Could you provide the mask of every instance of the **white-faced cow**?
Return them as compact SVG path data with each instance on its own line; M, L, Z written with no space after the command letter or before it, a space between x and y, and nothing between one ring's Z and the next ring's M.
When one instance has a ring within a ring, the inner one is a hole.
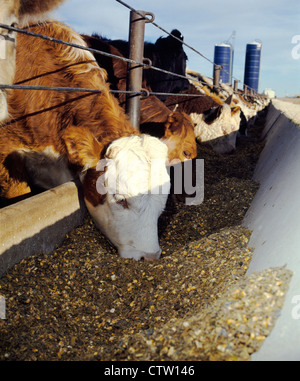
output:
M0 23L10 26L21 26L32 20L41 21L44 14L57 6L65 0L1 0L0 5ZM12 84L14 79L15 71L16 34L16 32L4 28L0 28L0 84ZM7 95L7 90L1 91L0 89L0 121L4 120L8 116L6 99Z
M184 98L176 95L168 97L165 103L170 109L187 113L191 118L195 124L194 131L196 139L200 142L210 144L214 151L221 154L229 153L235 150L237 133L239 129L240 121L240 108L236 106L232 107L228 104L224 102L215 94L207 95L199 90L194 85L190 85L190 89L186 92L190 94L195 94L195 97L189 98Z
M216 132L219 131L222 135L221 125L223 125L225 134L223 139L218 138L217 143L221 142L224 150L228 145L228 150L232 150L232 144L235 149L235 140L238 135L244 135L248 126L255 121L258 112L262 110L268 103L266 99L257 94L256 95L246 96L241 90L235 91L227 84L220 83L218 89L215 89L213 85L213 80L198 73L190 70L187 71L190 78L191 83L202 93L207 95L220 105L226 105L223 111L218 114L222 117L217 121L216 128ZM231 113L231 118L228 108L230 105ZM203 121L201 121L202 127L205 128ZM198 133L203 129L200 127Z
M106 72L98 66L90 52L32 37L20 35L17 53L15 82L29 85L90 88L102 91L97 93L19 90L13 90L7 99L11 118L0 130L0 185L2 197L11 198L30 192L32 185L46 188L66 181L77 175L81 177L85 202L90 213L99 227L117 248L121 256L149 260L159 258L161 251L158 240L157 226L158 218L165 206L170 186L170 179L166 167L168 147L157 138L141 134L131 124L117 100L110 92L109 85L106 80ZM84 45L82 37L68 27L58 22L44 23L29 27L31 31L74 43Z

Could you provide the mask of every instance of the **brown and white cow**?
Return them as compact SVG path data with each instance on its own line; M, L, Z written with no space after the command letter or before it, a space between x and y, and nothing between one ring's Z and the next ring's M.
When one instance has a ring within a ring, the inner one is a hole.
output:
M157 225L158 218L165 206L170 186L170 178L165 165L168 158L168 147L157 138L141 134L132 126L117 100L111 93L106 78L106 72L98 66L90 52L20 34L17 52L15 82L30 85L91 88L101 90L101 93L91 93L56 91L13 90L9 96L8 101L11 120L0 128L0 185L2 197L11 198L30 192L32 186L38 186L46 189L64 182L79 174L83 185L84 198L88 209L97 225L117 248L121 256L139 259L154 259L159 258L161 251L158 240ZM58 22L43 23L29 27L31 31L54 37L65 41L84 45L82 37L68 27Z
M195 130L195 135L198 140L207 139L211 134L218 138L214 140L209 140L215 151L220 150L224 152L232 150L235 146L235 142L236 138L239 134L244 135L247 128L254 122L259 111L268 105L268 100L258 94L247 96L241 90L235 91L228 84L220 83L217 91L213 85L213 80L194 71L188 70L187 73L190 78L190 82L203 94L207 95L222 107L219 107L219 118L207 127L205 125L206 116L196 115L192 118L198 126ZM230 106L231 113L230 114L228 106ZM207 136L205 136L205 132L208 132ZM210 121L213 118L209 117ZM223 132L224 136L222 137Z
M10 26L20 26L27 23L32 20L39 21L44 17L42 15L54 8L65 0L1 0L0 5L0 23ZM0 84L7 84L9 85L13 83L15 72L16 33L12 31L2 28L0 28ZM7 91L0 91L0 121L4 120L8 116L7 111L7 102L6 104Z
M215 89L211 79L191 70L186 70L191 84L188 92L197 94L202 96L199 98L194 98L189 106L189 99L175 108L178 110L189 110L189 114L195 125L195 136L198 141L208 143L212 147L215 152L222 154L233 152L236 148L236 139L239 132L241 120L241 108L233 100L232 92L229 94L221 89ZM174 99L171 98L171 102L174 103ZM206 106L211 103L210 107Z
M235 150L236 144L236 138L240 123L240 108L236 106L232 107L225 102L221 101L217 96L207 95L203 93L192 84L187 92L190 94L195 94L195 97L182 97L175 95L168 97L165 103L170 109L182 112L186 112L191 118L194 123L194 131L196 139L201 143L208 143L215 152L222 154L229 153Z

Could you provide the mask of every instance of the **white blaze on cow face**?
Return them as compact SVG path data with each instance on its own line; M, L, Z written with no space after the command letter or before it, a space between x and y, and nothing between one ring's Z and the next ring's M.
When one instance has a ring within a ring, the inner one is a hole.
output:
M107 159L105 163L100 163L98 169L102 171L105 164L105 172L100 175L97 181L97 188L93 191L104 194L103 189L107 192L103 204L94 205L85 197L85 202L90 213L99 228L117 248L120 256L129 258L151 260L160 258L161 250L158 240L158 219L165 206L170 188L170 179L165 165L168 155L167 146L157 139L146 135L121 138L112 143L107 151Z

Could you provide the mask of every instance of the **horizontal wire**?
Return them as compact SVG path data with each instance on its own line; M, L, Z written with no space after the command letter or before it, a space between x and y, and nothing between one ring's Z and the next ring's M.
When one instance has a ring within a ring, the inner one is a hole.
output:
M78 92L101 93L103 90L83 88L59 87L38 86L24 85L12 85L0 84L0 89L16 89L27 90L50 91L63 91ZM141 91L109 90L112 93L120 94L137 95L143 95L145 98L149 95L175 96L190 97L201 97L206 95L204 94L187 94L173 93L155 92L151 92L142 89Z
M187 77L179 74L175 73L153 66L149 67L149 63L141 63L134 60L123 57L95 49L80 45L68 42L52 37L47 36L37 33L22 29L10 26L0 23L0 28L3 28L34 37L40 38L49 41L69 46L83 50L89 51L95 54L100 54L104 56L121 60L130 63L140 66L145 67L148 69L152 69L167 74L184 79L188 79ZM207 83L196 80L199 84L205 84ZM221 89L220 87L213 85L209 85L216 88Z
M50 41L69 46L83 50L89 51L93 53L98 53L105 56L122 60L131 63L141 66L145 66L148 67L148 64L142 63L123 57L118 56L113 54L101 51L95 49L69 42L68 42L58 39L40 34L26 30L10 26L0 23L0 28L2 28L14 31L23 34L28 35Z
M39 90L58 91L72 91L85 92L98 93L102 91L97 89L78 88L58 87L35 86L27 85L12 85L0 84L0 89L13 89L32 90Z
M144 63L138 62L134 60L109 53L77 44L69 42L64 41L56 38L47 36L37 33L0 23L0 28L3 28L34 37L40 38L49 41L69 46L83 50L89 51L95 54L100 54L108 57L117 59L140 66L149 69L151 69L180 78L186 79L190 79L202 85L204 85L221 90L225 90L221 87L213 84L208 84L198 78L196 79L192 77L182 75L175 73L153 66L149 67L149 63ZM120 0L115 0L143 17L147 19L144 15L134 9L127 4ZM100 90L94 89L76 89L68 91L96 92ZM166 31L161 27L157 26L163 31L183 43L183 41ZM66 91L67 88L51 88L49 90ZM154 92L150 95L166 95L169 93L154 93ZM121 91L113 90L116 92L126 93L125 91ZM1 86L7 86L4 88L10 88L9 85L0 85ZM40 88L40 89L35 87L36 90L47 90ZM191 94L191 96L195 96L195 94ZM187 95L181 95L184 96L189 96ZM197 53L201 55L198 51ZM248 85L247 87L251 89ZM28 88L23 88L28 90ZM198 96L203 96L202 94ZM143 92L140 94L144 94Z

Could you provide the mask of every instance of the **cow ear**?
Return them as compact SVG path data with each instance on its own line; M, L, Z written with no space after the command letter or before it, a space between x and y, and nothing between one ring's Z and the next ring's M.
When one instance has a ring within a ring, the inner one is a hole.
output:
M226 99L225 104L226 104L230 105L232 101L232 94Z
M181 40L182 42L184 38L183 37L183 36L179 30L175 29L174 28L171 32L171 36L172 35Z
M111 147L113 146L109 146L106 152L105 157L109 159L115 159L120 151L121 151L121 147L117 146Z
M65 130L63 135L63 139L65 143L67 151L68 158L71 163L83 167L83 170L87 170L89 168L95 168L100 158L103 147L97 140L90 130L84 127L70 127Z
M169 38L169 42L172 46L173 49L182 49L182 42L184 38L183 37L181 33L181 32L176 29L175 29L171 31L171 35L172 35L177 38L175 39L171 36L167 37ZM179 41L180 40L182 41Z
M231 108L231 114L233 115L237 114L240 110L240 107L238 106Z
M207 124L211 124L212 123L217 119L218 119L221 114L224 107L224 105L219 105L219 106L211 108L211 109L205 112L204 113L204 119Z
M166 122L165 123L165 137L169 137L171 135L180 135L182 131L183 125L183 114L175 111L170 114L169 115Z

